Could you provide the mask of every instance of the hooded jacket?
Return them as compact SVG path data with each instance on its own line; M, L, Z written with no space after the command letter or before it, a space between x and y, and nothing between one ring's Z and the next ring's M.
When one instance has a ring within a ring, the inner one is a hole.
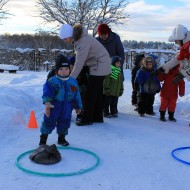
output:
M161 88L160 83L157 77L155 76L151 76L151 73L154 69L154 61L152 57L147 57L143 59L142 65L140 69L138 70L136 75L135 82L136 83L138 84L138 90L140 93L144 93L155 94L159 92ZM148 69L147 66L147 62L149 61L152 60L152 64L153 64L151 69Z
M88 36L88 31L80 25L75 25L74 28L73 37L74 41L74 45L76 56L75 64L71 74L74 78L77 78L84 65L88 66L90 75L99 76L105 76L111 73L111 60L107 51L100 42L99 42L93 37L89 35Z

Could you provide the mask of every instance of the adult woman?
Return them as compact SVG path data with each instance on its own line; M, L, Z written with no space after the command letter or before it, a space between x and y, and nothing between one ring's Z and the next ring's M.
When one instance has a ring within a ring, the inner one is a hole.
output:
M125 57L124 50L124 49L119 35L113 32L112 31L110 27L105 23L100 23L102 24L99 24L97 29L98 35L98 37L96 39L105 47L108 52L110 56L111 57L115 56L119 56L121 59L121 70L124 80L123 67ZM115 105L118 105L118 98L119 97L115 98ZM118 107L117 109L117 114L118 112Z
M84 65L89 66L89 79L87 88L86 93L86 102L84 106L84 110L83 115L81 120L75 123L80 126L85 125L90 125L94 122L103 122L102 104L103 94L103 81L105 76L111 73L111 65L110 67L111 60L107 51L102 44L97 41L96 39L89 35L87 30L83 26L79 24L73 27L69 24L65 24L61 26L59 35L62 40L67 43L74 43L76 58L73 70L72 69L71 76L77 78Z

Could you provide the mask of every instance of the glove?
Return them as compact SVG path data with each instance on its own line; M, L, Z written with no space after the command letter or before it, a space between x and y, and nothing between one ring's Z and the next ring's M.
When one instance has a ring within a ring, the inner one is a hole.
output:
M172 82L173 84L177 84L184 78L186 77L181 73L179 73L174 79Z
M189 81L190 81L190 68L185 68L187 69L181 69L180 73Z
M50 115L50 109L55 107L49 102L46 102L45 105L45 114L48 118Z

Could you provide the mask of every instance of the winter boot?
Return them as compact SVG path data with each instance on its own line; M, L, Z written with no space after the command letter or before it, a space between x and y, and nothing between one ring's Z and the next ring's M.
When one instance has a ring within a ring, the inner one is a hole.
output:
M160 120L164 122L166 121L165 114L167 112L163 111L160 111Z
M68 146L69 144L70 143L66 141L65 136L66 135L60 134L58 136L58 142L56 142L60 145L64 146Z
M48 136L48 134L41 134L40 136L40 140L39 145L43 145L46 144Z
M176 122L176 119L174 117L174 112L168 112L169 116L169 120L175 122Z

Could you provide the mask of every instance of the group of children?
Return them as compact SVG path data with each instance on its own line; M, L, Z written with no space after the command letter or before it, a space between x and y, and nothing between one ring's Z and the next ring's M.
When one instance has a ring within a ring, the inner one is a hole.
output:
M43 87L43 94L42 99L45 106L45 111L40 131L41 132L39 145L43 145L46 144L48 136L55 128L57 129L58 139L57 144L68 147L69 143L65 138L68 132L71 122L72 110L75 109L77 115L76 122L81 119L82 111L85 100L86 87L88 84L88 75L89 77L88 67L84 66L77 80L70 76L75 60L74 56L68 58L61 54L55 59L55 68L48 73L47 80ZM157 76L151 75L155 68L155 61L154 57L150 56L145 57L142 53L135 57L134 67L132 70L132 75L131 79L132 85L132 105L136 106L135 110L142 116L146 114L151 115L155 115L153 108L154 101L156 93L160 93L161 100L160 111L160 121L166 121L165 114L168 108L169 120L172 121L176 121L174 116L178 94L184 97L185 89L185 84L183 79L178 84L174 84L172 81L179 72L179 65L170 70L168 74L164 74L162 73ZM103 88L104 102L104 106L103 111L104 117L110 118L118 116L117 103L118 105L118 97L122 95L124 90L123 79L123 75L121 71L121 65L122 59L118 56L113 56L111 59L111 64L112 72L104 78ZM160 82L163 82L162 89Z
M81 119L83 108L85 101L86 88L88 84L88 78L89 74L88 67L85 65L76 80L70 76L75 60L74 56L68 58L62 54L59 54L55 61L55 68L51 70L48 74L47 79L43 87L43 94L42 99L45 106L45 111L42 124L40 130L41 133L39 145L45 145L47 141L48 135L56 128L58 136L57 144L64 146L68 146L69 142L64 138L68 133L69 128L71 123L71 118L73 107L76 111L77 116L76 119L76 123ZM121 71L121 57L117 56L112 57L112 63L111 65L112 69L112 73L105 77L103 90L104 94L104 117L117 117L117 97L122 95L123 91L123 77Z
M132 85L132 105L136 105L135 109L139 114L140 116L144 116L144 114L155 115L155 113L153 110L153 106L156 93L160 93L160 110L159 108L160 116L160 120L166 122L165 114L168 110L169 120L176 122L174 116L178 94L182 97L185 93L185 83L182 79L178 84L172 82L179 73L179 65L170 70L167 74L161 73L157 76L151 75L155 69L155 65L156 63L154 57L152 56L145 57L143 53L135 56L134 68L132 70L132 75L131 79ZM161 86L160 82L162 84L162 88Z

